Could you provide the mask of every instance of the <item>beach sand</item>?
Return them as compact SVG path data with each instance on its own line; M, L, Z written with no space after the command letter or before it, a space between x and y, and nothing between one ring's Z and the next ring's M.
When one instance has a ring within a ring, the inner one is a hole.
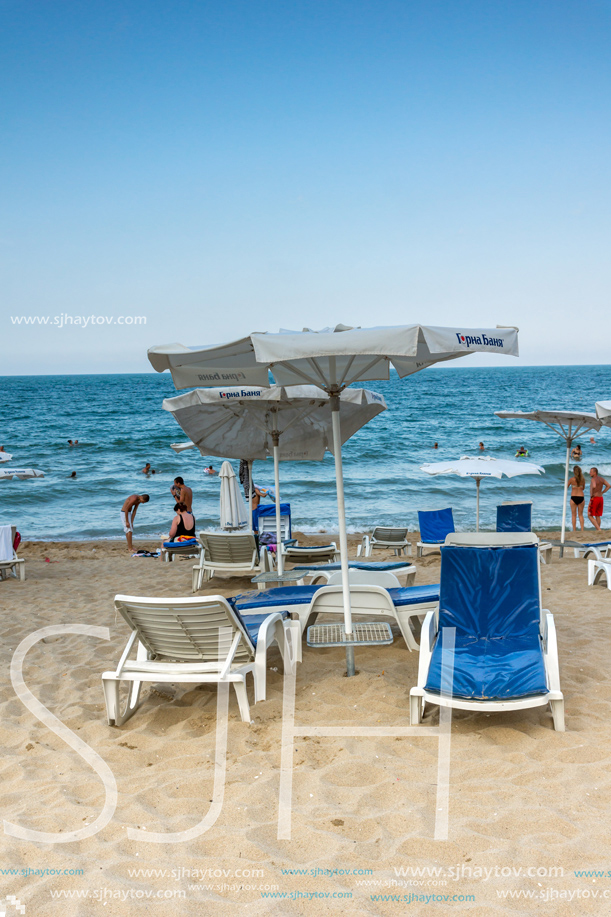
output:
M2 808L4 820L37 831L68 833L94 822L104 806L104 786L92 767L28 711L14 692L9 675L11 658L20 641L45 626L80 624L108 627L111 639L67 633L49 636L29 649L23 667L26 686L56 717L100 755L115 775L119 796L112 820L93 837L75 842L49 844L2 835L2 895L17 895L27 915L158 915L290 915L435 913L437 908L470 915L610 913L611 879L575 877L574 870L606 870L611 862L611 675L611 594L604 586L587 587L587 562L568 556L542 568L544 604L556 617L567 732L555 733L547 708L488 715L455 711L452 723L448 840L434 840L438 755L438 738L426 735L403 738L295 738L291 840L278 840L278 802L283 701L282 664L276 647L268 655L268 700L251 706L252 725L241 723L234 693L230 693L226 782L222 810L212 828L186 843L151 844L128 839L128 827L160 832L188 830L205 816L212 800L216 718L216 688L184 686L145 689L141 708L121 730L107 726L100 674L116 665L127 640L128 627L114 616L115 593L155 596L190 595L191 559L170 563L129 557L122 542L25 543L18 552L27 561L27 579L0 581L2 620ZM393 646L357 650L357 678L345 679L342 651L305 649L296 685L296 722L300 725L409 725L408 690L416 683L418 654L408 652L398 632ZM416 560L416 584L439 582L439 554ZM248 579L219 579L207 590L229 595L252 587ZM500 897L505 892L532 892L552 900ZM408 900L410 895L458 896L452 900ZM81 875L40 875L45 870L83 870ZM409 896L402 901L371 900L377 895ZM424 719L429 726L438 724L436 707ZM8 869L40 872L7 876ZM288 874L282 870L307 870L308 874ZM265 892L293 897L263 898ZM590 530L578 540L595 540Z

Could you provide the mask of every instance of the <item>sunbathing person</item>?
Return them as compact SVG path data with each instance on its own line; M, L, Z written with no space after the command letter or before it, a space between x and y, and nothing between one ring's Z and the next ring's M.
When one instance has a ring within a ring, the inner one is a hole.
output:
M194 538L196 524L194 516L189 512L185 503L181 502L177 502L174 507L176 515L172 521L169 533L168 541L175 541L178 539Z

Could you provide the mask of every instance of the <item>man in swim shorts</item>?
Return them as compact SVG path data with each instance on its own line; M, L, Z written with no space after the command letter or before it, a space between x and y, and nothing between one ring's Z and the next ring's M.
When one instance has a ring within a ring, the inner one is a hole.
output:
M175 499L176 502L181 502L185 504L187 508L187 512L191 513L192 509L193 493L191 488L185 485L184 479L180 476L179 476L174 479L174 483L170 490Z
M598 475L598 469L593 466L590 470L590 499L588 509L588 517L590 521L599 532L601 529L601 525L604 505L603 494L611 488L611 486L605 479Z
M134 521L137 509L139 505L149 502L149 494L144 494L140 495L136 494L131 494L125 501L122 507L121 516L123 526L126 537L128 550L131 554L133 550L132 539Z

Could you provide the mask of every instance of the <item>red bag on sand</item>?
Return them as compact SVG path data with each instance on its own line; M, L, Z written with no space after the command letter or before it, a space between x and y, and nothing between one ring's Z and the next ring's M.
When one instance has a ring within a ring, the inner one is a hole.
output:
M21 542L21 536L19 532L16 532L15 539L14 538L13 548L15 551L18 549L19 545Z

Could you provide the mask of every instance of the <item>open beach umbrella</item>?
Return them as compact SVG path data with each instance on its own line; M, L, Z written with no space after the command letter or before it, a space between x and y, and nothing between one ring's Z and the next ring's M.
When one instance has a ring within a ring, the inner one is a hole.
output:
M0 471L0 481L16 478L20 480L25 480L33 478L40 478L44 477L44 473L42 471L30 468L24 469L6 469L2 468Z
M255 333L224 345L192 349L179 344L151 348L148 352L149 361L158 372L170 369L176 388L225 384L270 386L269 371L280 386L304 383L317 385L329 394L332 418L337 493L345 630L347 637L353 634L350 598L342 465L341 458L340 393L355 382L388 379L392 366L402 378L437 363L452 360L478 351L518 356L517 329L512 327L467 329L459 327L445 328L415 324L385 327L357 328L341 325L319 331L305 329L301 332ZM347 647L348 675L354 674L353 648Z
M0 463L8 462L8 461L12 460L13 456L11 454L4 452L0 452Z
M602 401L596 403L595 408L597 417L604 426L611 426L611 401Z
M512 477L524 474L540 474L545 472L541 466L535 464L508 460L501 460L491 457L475 457L463 456L458 460L424 464L420 466L422 470L431 475L444 474L454 474L475 479L476 483L476 531L479 531L479 514L480 484L482 479L487 477L502 478L503 476Z
M537 421L546 425L564 440L566 444L566 453L561 532L561 545L565 541L566 508L568 489L570 453L573 442L579 437L591 430L600 430L601 422L595 414L573 411L557 411L537 410L532 412L508 411L496 411L495 415L505 419L521 419Z
M220 496L220 528L229 529L239 528L247 523L247 511L235 473L230 463L226 461L222 463L219 475L221 483Z
M274 467L277 545L281 546L281 526L279 472L279 461L322 460L326 451L333 451L332 413L328 394L314 385L274 386L268 388L258 387L245 390L238 387L199 389L165 400L162 407L171 413L202 454L243 458L249 461L249 475L252 461L273 455ZM375 416L387 408L382 395L361 389L346 389L340 396L342 415L341 437L343 443ZM283 573L283 553L278 549L278 572Z

